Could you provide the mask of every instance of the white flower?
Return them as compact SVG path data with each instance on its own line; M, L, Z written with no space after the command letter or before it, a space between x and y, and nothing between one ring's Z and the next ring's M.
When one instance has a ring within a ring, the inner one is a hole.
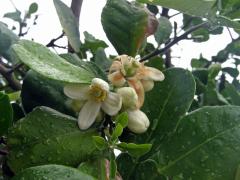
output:
M77 84L70 84L65 86L64 89L64 93L69 97L73 99L84 100L86 101L79 113L78 122L79 128L83 130L87 129L93 124L96 119L97 116L101 109L107 114L111 116L116 115L121 108L122 104L122 99L120 95L109 91L109 87L108 83L103 80L98 78L94 78L92 81L91 85Z
M145 113L141 111L138 109L136 110L129 110L127 111L128 115L128 125L127 127L133 132L138 134L143 133L147 130L150 124L149 120Z
M122 104L124 109L136 109L137 107L138 97L135 91L132 87L122 87L117 90L117 93L121 95L122 99Z

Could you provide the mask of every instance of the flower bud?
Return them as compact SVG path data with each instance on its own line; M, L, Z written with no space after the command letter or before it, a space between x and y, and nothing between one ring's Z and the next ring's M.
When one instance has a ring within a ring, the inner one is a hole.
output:
M152 80L141 80L141 82L143 86L145 92L152 90L154 86L154 81Z
M137 109L138 110L127 111L128 115L128 127L132 132L140 134L140 133L144 133L148 128L150 124L149 120L145 113L144 113L141 111Z
M124 88L119 88L117 91L118 94L121 95L122 99L122 102L123 108L128 109L136 109L137 105L138 97L134 89L130 87L122 87Z

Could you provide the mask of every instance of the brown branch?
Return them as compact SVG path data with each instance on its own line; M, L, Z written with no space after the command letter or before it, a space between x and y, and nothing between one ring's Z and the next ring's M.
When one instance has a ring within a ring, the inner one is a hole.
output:
M21 85L20 83L14 76L11 72L11 69L7 68L2 64L0 64L0 74L5 78L8 83L9 86L14 90L21 90Z
M141 62L145 61L151 58L160 54L163 54L168 50L174 45L178 43L180 41L186 39L188 35L200 28L205 27L207 24L207 22L202 22L204 23L199 24L195 26L194 26L181 35L175 38L170 42L163 48L161 49L157 49L149 54L143 57L140 61Z
M46 43L46 47L52 47L59 46L55 44L56 41L60 39L64 36L64 31L61 35L56 38L52 39L47 45Z

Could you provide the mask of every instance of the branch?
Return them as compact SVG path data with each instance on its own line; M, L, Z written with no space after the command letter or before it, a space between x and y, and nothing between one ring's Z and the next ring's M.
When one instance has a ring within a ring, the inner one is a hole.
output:
M14 90L21 90L21 85L20 83L14 76L10 71L12 70L8 68L7 68L2 64L0 64L0 73L7 81L9 86Z
M46 47L53 47L57 46L55 43L56 41L60 39L64 36L64 31L61 35L56 38L52 39L47 45L46 43Z
M174 45L178 43L180 41L187 38L187 36L198 29L203 27L207 25L207 22L202 22L204 23L199 24L195 26L194 26L181 35L175 38L170 42L163 48L161 49L157 49L151 53L147 55L140 60L140 62L146 61L146 60L151 58L160 54L162 54L166 52L168 50Z

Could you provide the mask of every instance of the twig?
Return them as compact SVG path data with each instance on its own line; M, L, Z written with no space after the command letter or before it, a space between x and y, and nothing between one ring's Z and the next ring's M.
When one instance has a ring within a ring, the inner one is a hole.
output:
M3 64L0 64L0 73L7 81L9 86L14 90L21 90L21 86L20 82L16 79L12 73L9 73L10 69L5 67Z
M227 26L227 29L232 40L234 40L234 39L231 32L229 28Z
M141 62L146 61L146 60L151 58L160 54L162 54L166 52L168 50L174 45L178 43L180 41L186 38L187 38L187 36L196 30L205 26L206 26L207 22L202 22L204 23L199 24L195 26L194 26L181 35L175 38L170 42L163 48L161 49L157 49L149 54L143 57L140 61Z
M169 19L182 13L179 12L174 14L170 16L169 15Z
M57 44L56 46L55 42L60 39L64 36L64 32L62 32L62 34L56 38L52 39L47 45L46 43L46 47L57 47Z
M8 72L10 74L14 72L14 71L18 69L24 65L23 63L19 63L17 64L11 68Z

